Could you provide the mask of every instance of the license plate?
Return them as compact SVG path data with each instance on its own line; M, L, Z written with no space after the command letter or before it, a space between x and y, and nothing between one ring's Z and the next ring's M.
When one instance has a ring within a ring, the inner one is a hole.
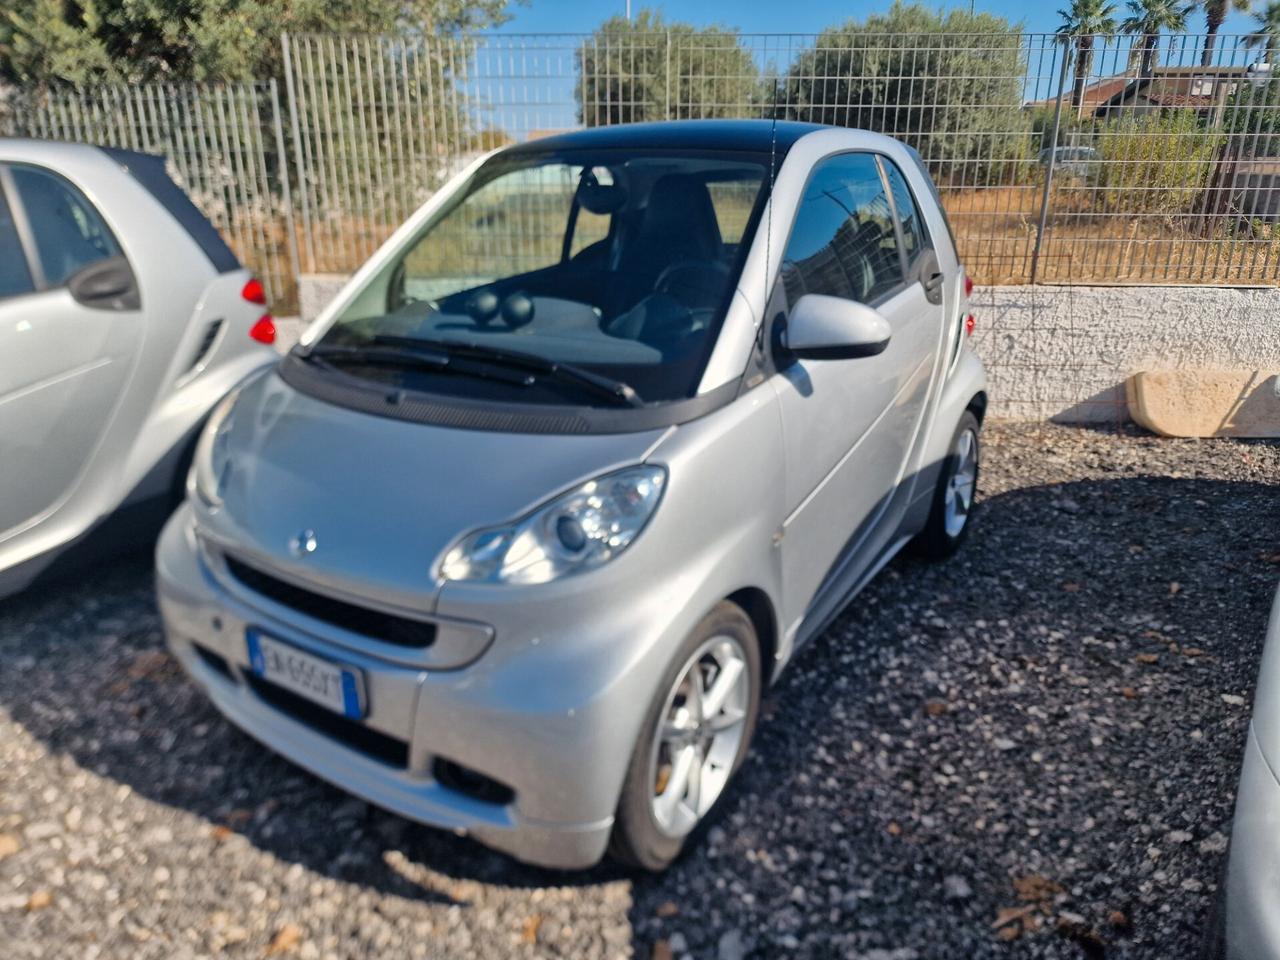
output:
M364 716L363 678L359 670L340 666L250 629L246 634L251 669L255 675L344 716L358 720Z

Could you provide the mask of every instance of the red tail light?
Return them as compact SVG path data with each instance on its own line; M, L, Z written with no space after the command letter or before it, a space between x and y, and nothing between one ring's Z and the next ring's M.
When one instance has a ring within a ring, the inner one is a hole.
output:
M976 325L976 319L973 314L969 314L965 320L965 332L967 336L972 334Z
M966 298L971 297L974 289L974 281L966 272L964 283L965 294Z
M249 332L250 337L254 340L267 345L274 344L276 337L276 330L272 316L268 314L264 314L254 323Z
M242 298L247 301L259 305L266 305L267 302L265 290L261 282L255 278L251 278L244 286L241 292Z

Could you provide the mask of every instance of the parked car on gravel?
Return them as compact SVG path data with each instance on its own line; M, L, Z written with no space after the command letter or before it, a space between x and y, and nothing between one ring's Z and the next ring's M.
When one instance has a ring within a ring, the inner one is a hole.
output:
M76 144L0 138L0 598L26 585L68 548L121 508L163 503L153 531L180 496L194 439L207 414L228 390L276 356L268 345L274 336L261 285L245 271L217 233L167 175L161 157Z
M911 540L932 557L946 557L966 537L977 478L985 373L966 345L968 285L937 196L917 155L898 141L867 132L791 123L708 121L598 128L512 146L473 164L414 215L359 272L280 365L230 395L210 418L196 454L188 499L164 531L157 553L159 596L171 650L220 710L252 735L321 777L410 819L467 833L522 860L568 869L592 865L606 853L649 870L666 867L713 809L748 751L764 687Z
M1229 960L1273 960L1280 957L1280 906L1275 878L1280 875L1280 741L1280 592L1272 608L1256 689L1238 790L1230 846L1223 908L1219 912L1214 948L1208 951L1212 960L1225 956Z

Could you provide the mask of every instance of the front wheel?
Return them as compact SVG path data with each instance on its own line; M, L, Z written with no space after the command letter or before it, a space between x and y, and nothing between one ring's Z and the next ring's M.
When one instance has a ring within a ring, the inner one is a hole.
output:
M688 636L672 660L648 713L626 775L609 852L619 862L654 871L665 869L678 856L690 835L707 819L746 754L758 714L762 676L758 639L751 621L740 607L728 601L720 603Z
M918 552L929 559L940 560L952 555L963 542L968 532L977 486L980 463L979 421L971 411L966 411L961 417L939 475L928 520L925 527L915 541Z

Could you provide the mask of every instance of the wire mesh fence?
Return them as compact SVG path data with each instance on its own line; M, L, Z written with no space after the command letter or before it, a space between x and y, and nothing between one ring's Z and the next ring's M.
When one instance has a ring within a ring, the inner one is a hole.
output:
M260 84L173 84L103 85L81 88L38 91L19 95L10 105L9 132L20 135L120 147L167 156L171 174L225 237L242 261L261 278L273 303L287 311L295 301L297 264L287 171L282 164L283 141L275 121L279 111L275 82Z
M722 30L579 34L375 37L312 35L284 36L284 90L267 84L97 87L23 94L10 124L17 133L119 145L168 154L188 191L281 301L291 303L296 272L350 273L453 172L491 148L573 128L636 121L722 117L783 118L873 129L898 137L917 148L937 182L970 271L981 282L1274 284L1280 277L1280 78L1273 79L1270 44L1251 37L1178 35L1064 38L1050 34L875 34L844 26L816 35L744 35Z
M451 172L487 148L577 127L652 120L721 117L773 117L874 129L904 139L919 151L938 183L968 265L986 283L1062 282L1265 283L1278 278L1275 220L1280 219L1280 85L1273 83L1266 55L1247 37L1219 37L1206 58L1206 38L1195 36L1061 38L1053 34L885 35L835 29L819 35L741 35L722 31L398 39L306 36L287 39L306 244L309 269L344 272L359 262Z

